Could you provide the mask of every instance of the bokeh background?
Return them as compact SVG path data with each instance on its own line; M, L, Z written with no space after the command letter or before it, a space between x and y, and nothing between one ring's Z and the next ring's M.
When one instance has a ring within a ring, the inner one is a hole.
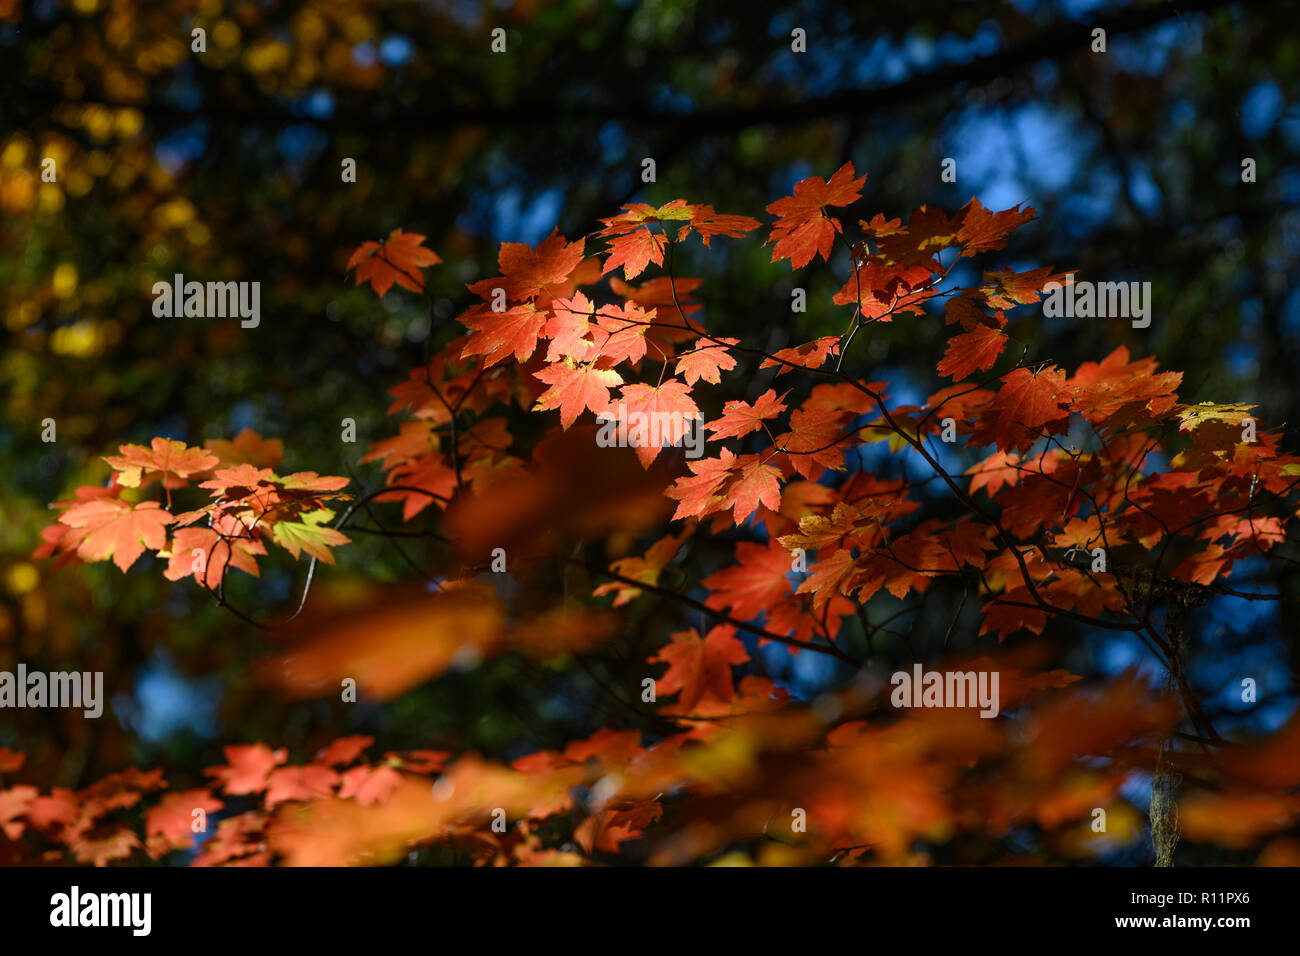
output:
M166 767L178 782L219 761L219 743L264 740L302 752L349 731L373 733L388 747L470 748L506 758L620 722L587 670L636 683L646 666L626 651L547 667L506 657L443 678L385 706L281 703L250 679L250 668L274 646L187 582L171 586L146 559L125 576L108 564L59 571L30 558L51 501L108 476L100 456L160 434L196 443L250 428L285 440L288 467L381 481L373 466L357 466L366 443L391 433L385 390L421 361L426 334L439 344L462 330L452 319L472 300L464 284L494 274L498 243L587 234L626 201L710 203L722 212L755 215L806 175L827 176L848 159L869 175L857 213L902 216L924 202L954 209L973 196L999 210L1027 200L1041 220L1021 231L999 264L1074 268L1082 278L1152 282L1152 323L1036 319L1017 328L1034 355L1072 368L1122 345L1185 373L1184 400L1254 401L1269 424L1300 422L1300 41L1295 4L1284 2L973 2L720 4L675 0L644 2L174 2L167 0L0 1L0 545L0 668L104 670L111 710L99 721L54 711L0 713L0 744L28 751L28 778L72 788L129 764ZM1296 709L1297 625L1273 604L1216 598L1190 621L1190 677L1223 732L1276 728ZM711 329L775 348L840 331L845 315L828 301L849 269L842 257L792 273L756 242L721 242L679 270L706 279L698 293ZM351 250L398 227L423 234L446 263L430 272L435 309L398 290L380 301L344 278ZM912 318L872 328L862 354L901 402L931 393L944 332ZM262 282L262 323L153 317L151 285L178 272L190 279ZM1152 664L1136 641L1059 624L1063 666L1094 676ZM407 579L407 567L382 541L357 539L320 586L343 589ZM831 661L766 646L764 662L800 698L844 677ZM239 593L260 618L283 612L296 596L304 568L279 560ZM936 588L905 629L914 647L937 649L958 599ZM682 614L656 604L633 617L643 661ZM1240 564L1233 586L1298 592L1294 570ZM906 466L868 448L855 464L885 473ZM1237 692L1241 675L1259 681L1261 702L1247 709ZM910 660L903 638L884 629L882 652ZM737 375L730 397L752 397L767 384ZM809 290L809 312L790 316L792 286ZM358 445L339 443L342 418L357 421ZM888 595L871 606L873 622L900 609ZM1091 53L1093 27L1107 30L1107 53ZM1150 850L1135 844L1113 859L1137 863ZM58 183L41 182L43 158L56 159ZM341 183L342 159L356 159L357 183ZM490 53L492 29L506 30L506 53ZM43 419L56 419L57 443L41 442ZM957 182L940 181L943 159L956 159ZM1243 158L1255 159L1258 182L1242 183ZM206 30L206 53L191 52L192 29ZM806 31L807 53L791 52L793 29ZM656 160L657 182L639 179L645 157Z

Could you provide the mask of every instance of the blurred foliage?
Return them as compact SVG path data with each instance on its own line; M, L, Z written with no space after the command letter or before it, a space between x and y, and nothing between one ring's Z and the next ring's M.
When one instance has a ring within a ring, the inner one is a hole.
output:
M996 209L1027 199L1042 221L1018 234L1010 261L1076 269L1083 278L1153 282L1152 326L1044 320L1030 335L1033 355L1069 363L1099 358L1120 343L1186 373L1183 400L1256 401L1274 424L1300 417L1300 301L1294 281L1300 249L1300 41L1286 2L1078 3L785 3L779 10L675 0L644 2L388 3L83 0L26 4L0 0L0 319L5 327L0 416L0 667L103 669L118 720L7 712L0 742L27 750L34 775L70 787L132 762L200 768L212 762L216 737L307 747L356 727L388 743L513 754L610 721L585 670L503 658L421 689L381 709L279 704L246 678L267 643L194 587L100 565L69 574L29 560L50 501L105 478L116 444L164 435L196 443L250 428L285 439L289 467L380 480L356 462L368 442L387 434L385 390L420 362L427 332L436 345L457 334L468 281L494 274L498 243L587 234L624 202L685 198L727 211L756 211L807 174L828 175L849 158L868 175L862 208L899 216L928 201L952 210L974 194ZM791 275L749 247L711 256L698 294L715 333L767 329L766 349L838 331L844 317L828 300L848 266L808 271L809 312L790 316ZM436 307L396 292L381 303L344 280L349 252L398 226L424 235L448 265L431 273ZM153 317L151 286L173 277L262 282L262 324L253 330L222 320ZM899 321L870 331L870 358L903 377L934 367L923 329ZM381 540L359 540L329 573L330 588L358 579L403 580L407 568ZM250 591L265 618L292 602L302 581L283 565ZM213 720L146 721L165 675L190 714L213 699ZM1278 618L1232 616L1216 625L1262 643L1277 639ZM919 615L915 640L942 639L949 608ZM659 634L671 607L633 616L637 633ZM1078 673L1102 655L1079 634ZM1089 52L1093 26L1107 29L1108 53ZM340 420L356 419L358 444L339 442ZM943 158L957 159L957 183L940 181ZM1241 182L1242 158L1256 160L1258 182ZM656 160L657 182L641 183L642 159ZM490 53L493 28L505 29L506 52ZM343 159L356 159L357 182L341 182ZM794 29L806 30L808 53L791 51ZM57 423L57 443L41 441L44 419ZM41 178L49 158L58 181Z

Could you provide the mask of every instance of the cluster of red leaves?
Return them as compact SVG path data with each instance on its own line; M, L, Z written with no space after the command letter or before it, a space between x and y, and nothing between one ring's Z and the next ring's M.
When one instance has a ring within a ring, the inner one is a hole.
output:
M295 694L332 694L347 676L372 698L392 698L470 655L583 653L619 632L611 611L542 602L527 588L514 606L475 580L500 546L525 584L547 562L575 562L606 579L591 595L619 607L668 597L697 607L720 623L675 633L647 662L662 667L652 719L676 732L601 731L586 741L503 765L471 755L389 754L378 765L359 761L365 745L348 737L300 767L263 745L230 748L211 788L171 793L146 813L144 836L106 816L128 814L161 777L132 773L86 791L41 797L29 786L0 791L0 820L11 840L35 834L95 863L185 846L187 817L233 796L258 798L258 806L222 820L198 862L381 863L435 845L482 863L578 863L609 858L640 837L651 862L694 861L770 835L759 862L917 861L963 832L998 838L1017 826L1039 826L1064 858L1103 852L1081 822L1098 805L1134 819L1118 791L1135 772L1151 769L1181 720L1212 734L1185 685L1172 699L1151 694L1130 676L1101 688L1073 685L1075 677L996 646L1013 633L1040 634L1055 617L1137 635L1180 680L1177 642L1159 629L1156 601L1213 594L1238 560L1272 552L1296 517L1300 463L1245 406L1179 402L1180 377L1122 349L1070 371L1046 360L1030 364L1007 328L1061 273L986 269L974 286L944 287L956 261L1003 248L1033 209L987 210L975 199L953 214L922 206L907 219L863 219L855 243L828 210L856 202L863 181L849 163L826 181L814 176L770 206L772 259L801 267L845 242L850 273L832 301L851 310L846 332L770 353L706 331L695 280L674 275L673 250L691 234L742 238L760 223L678 200L658 208L635 203L604 222L602 252L555 233L536 247L504 242L497 276L467 286L480 301L457 317L466 330L391 391L399 432L370 446L388 481L372 500L403 503L403 517L452 544L435 594L348 616L328 611L295 652L270 664L269 677ZM254 435L230 446L123 446L109 488L82 488L47 535L43 552L130 565L146 547L170 558L168 577L184 577L188 549L228 545L207 587L230 565L255 573L261 538L326 559L342 533L325 525L344 480L274 473ZM892 713L868 680L810 708L793 704L770 678L732 671L751 662L740 633L863 666L836 638L876 595L916 596L946 576L980 597L981 628L996 656L960 665L999 671L1003 717L985 721L970 709ZM1216 753L1164 752L1165 763L1208 789L1189 798L1189 836L1249 846L1300 821L1300 722L1269 740ZM941 312L950 331L937 371L953 381L915 406L889 402L886 383L857 378L842 366L863 326ZM604 448L595 431L617 409L682 421L700 415L710 440L703 458L686 461L664 444ZM398 232L355 253L356 282L423 292L421 268L439 261L418 235ZM851 468L846 453L875 441L919 460L963 508L957 519L926 516L915 483ZM702 605L665 580L664 571L705 537L734 539L734 560L703 578ZM791 385L719 406L708 390L746 359ZM207 507L175 517L158 502L124 498L158 480L166 496L192 483L213 492ZM958 435L989 452L962 475L947 471L934 443ZM559 420L528 448L517 423L530 411ZM584 563L573 544L604 540L613 562ZM1211 821L1230 810L1237 821L1222 838ZM1269 858L1294 859L1295 846L1282 837ZM642 553L629 543L656 526L660 532ZM808 829L792 836L788 820L803 811ZM631 285L653 263L667 274ZM489 825L502 811L511 824L504 834Z
M151 446L121 445L118 455L103 458L113 470L106 485L77 487L75 499L53 503L62 513L56 522L42 530L43 544L33 556L57 558L59 562L112 560L124 573L148 550L169 561L163 575L173 581L192 576L200 586L219 591L228 567L259 577L258 557L268 554L263 543L268 540L297 558L302 554L333 564L332 548L350 540L327 524L335 515L329 504L347 498L338 492L350 482L347 478L304 472L281 476L271 470L283 456L281 440L265 440L247 428L232 441L210 440L201 448L165 438L153 438ZM173 514L172 492L199 488L209 493L196 509ZM149 485L160 483L163 502L145 497Z
M211 785L166 790L161 771L127 770L78 791L55 788L48 796L22 783L0 790L0 860L92 863L165 858L174 851L194 851L191 865L376 865L428 848L480 865L575 865L612 860L653 830L648 862L673 865L709 857L732 845L771 835L758 860L786 864L863 860L908 865L928 861L919 845L942 845L960 834L997 839L1020 827L1042 828L1049 846L1063 858L1089 858L1132 840L1142 827L1119 791L1134 773L1149 769L1178 716L1174 701L1153 696L1131 675L1101 689L1077 687L1063 671L1023 675L1004 660L968 660L960 666L998 669L1006 705L1018 708L1016 721L988 721L969 710L921 711L891 722L852 718L855 713L879 713L882 703L857 692L838 695L835 719L787 706L755 686L732 689L726 667L744 653L719 636L680 635L667 658L682 699L746 701L746 711L726 721L689 721L690 729L645 745L641 731L602 730L559 751L541 751L507 764L424 750L365 759L371 737L353 736L334 741L304 764L289 764L287 753L261 744L225 747L225 764L208 769ZM1230 756L1181 755L1174 768L1191 780L1237 782L1237 790L1196 792L1185 801L1184 825L1190 838L1244 848L1293 826L1300 808L1289 790L1300 784L1300 721L1272 740L1232 750ZM1278 837L1268 848L1278 862L1296 862L1293 841ZM1092 834L1089 825L1096 807L1106 808L1112 822L1106 834ZM23 755L0 750L0 766L19 769ZM790 820L805 813L809 830L792 835Z

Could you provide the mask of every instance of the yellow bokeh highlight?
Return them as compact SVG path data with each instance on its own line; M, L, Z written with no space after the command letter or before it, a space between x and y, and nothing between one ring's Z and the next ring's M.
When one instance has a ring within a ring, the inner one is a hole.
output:
M136 136L143 127L143 115L139 110L131 108L119 109L115 119L115 129L119 137L126 139Z
M227 19L222 19L212 28L211 35L214 44L219 47L232 48L238 46L241 34L238 26L234 21Z
M244 56L245 63L253 73L268 73L282 70L290 63L291 51L287 44L277 41L267 41L255 45L247 50Z
M155 222L162 228L172 228L186 225L194 220L196 216L196 208L186 199L179 197L162 204L154 212Z
M52 282L53 290L56 297L61 298L67 298L75 293L78 283L78 272L75 266L69 263L63 263L55 268Z
M18 168L26 165L29 149L29 143L24 138L16 138L11 141L0 155L0 165L9 168Z
M104 344L104 337L96 323L88 320L80 320L72 324L56 329L51 337L50 348L55 354L77 358L87 358L95 355L102 351Z
M96 105L91 105L84 108L81 119L82 125L93 138L100 141L105 141L109 139L112 131L113 117L112 111L107 108Z
M38 205L43 212L56 213L63 209L65 202L64 192L53 184L46 183L40 185L38 195Z
M28 562L19 562L9 568L6 575L6 584L11 593L22 595L29 593L36 588L40 580L39 572L34 565Z

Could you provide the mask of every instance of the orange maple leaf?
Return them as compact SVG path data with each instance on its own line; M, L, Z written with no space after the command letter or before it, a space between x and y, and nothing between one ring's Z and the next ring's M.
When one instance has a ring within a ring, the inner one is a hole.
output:
M156 502L148 501L133 505L116 498L97 498L79 503L60 516L59 521L72 529L65 537L64 544L69 547L75 546L78 556L87 561L100 561L111 557L116 565L124 572L138 559L145 549L160 550L166 545L165 527L173 521L173 516Z
M404 232L397 227L384 242L364 241L353 253L347 263L348 270L355 269L355 281L358 286L367 280L375 291L381 298L395 284L412 292L421 293L425 289L421 268L438 264L442 261L437 254L423 246L426 237L420 234Z

